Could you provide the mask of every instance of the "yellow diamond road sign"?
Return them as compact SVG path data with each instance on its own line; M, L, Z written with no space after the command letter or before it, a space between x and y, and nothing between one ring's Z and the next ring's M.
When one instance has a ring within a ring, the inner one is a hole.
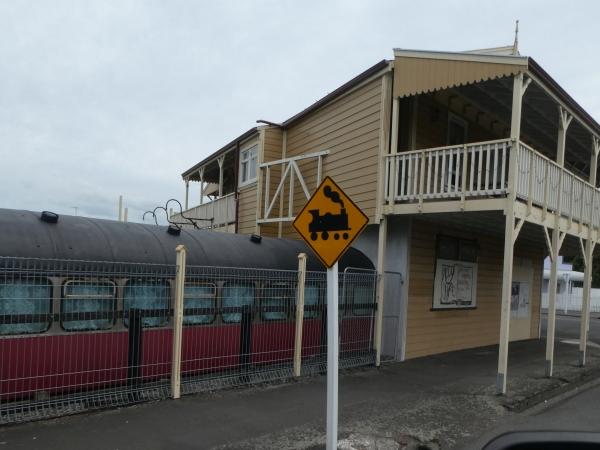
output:
M328 269L335 264L368 223L368 218L341 189L330 177L326 177L296 218L293 223L294 228L309 245Z

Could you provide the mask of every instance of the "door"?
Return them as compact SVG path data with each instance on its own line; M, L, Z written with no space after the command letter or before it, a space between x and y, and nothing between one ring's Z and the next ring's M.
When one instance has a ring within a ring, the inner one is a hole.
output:
M515 258L515 263L513 267L513 274L511 294L510 341L521 340L531 338L531 320L532 316L531 305L533 277L533 269L531 260L525 259L520 260Z

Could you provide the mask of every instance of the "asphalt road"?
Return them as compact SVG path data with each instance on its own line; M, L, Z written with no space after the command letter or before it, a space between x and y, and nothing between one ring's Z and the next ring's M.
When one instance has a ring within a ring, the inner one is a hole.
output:
M494 384L497 365L497 347L493 346L460 351L385 365L378 369L368 368L346 372L340 376L340 438L355 433L359 435L388 436L399 442L407 436L415 437L421 442L435 442L441 448L481 448L481 440L475 442L479 447L463 447L467 439L489 439L503 431L525 427L546 428L599 427L600 388L591 389L577 397L557 404L544 411L517 413L506 410L501 404L541 390L565 384L565 379L576 378L582 370L576 366L579 317L557 316L556 378L547 380L544 376L544 340L511 342L509 360L509 397L496 397ZM0 427L0 449L45 450L81 449L96 450L244 449L318 449L324 441L325 377L317 376L286 384L228 390L186 396L176 401L164 401L13 426ZM589 370L600 370L600 349L590 347ZM600 320L592 319L590 326L590 339L593 344L600 343Z
M458 447L467 450L481 449L484 444L497 436L506 432L515 431L589 431L600 432L600 387L600 382L596 382L594 386L582 389L575 395L552 404L547 407L535 408L529 412L523 413L513 417L496 427L487 431L479 438L474 441Z

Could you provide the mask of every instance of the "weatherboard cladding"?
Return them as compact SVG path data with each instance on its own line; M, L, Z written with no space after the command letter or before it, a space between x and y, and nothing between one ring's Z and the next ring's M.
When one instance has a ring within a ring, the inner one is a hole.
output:
M498 344L499 332L503 262L503 240L483 235L463 232L427 222L414 220L412 227L409 250L408 295L406 324L406 359L469 348ZM436 254L436 237L438 233L477 240L479 246L477 278L477 308L469 310L432 311ZM515 248L515 258L526 258L531 260L533 267L532 297L530 303L531 316L530 337L534 338L538 336L541 295L541 283L543 267L543 253L541 249L517 241Z

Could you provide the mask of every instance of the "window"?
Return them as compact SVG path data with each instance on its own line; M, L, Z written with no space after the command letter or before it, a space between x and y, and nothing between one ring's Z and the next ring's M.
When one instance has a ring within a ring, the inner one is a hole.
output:
M187 284L186 282L184 293L184 312L183 325L190 325L207 324L213 322L215 318L214 310L215 306L216 287L213 283L195 284ZM194 308L210 308L213 312L209 314L192 314L188 315L185 313L185 309L191 309Z
M349 286L353 300L352 305L352 311L354 315L361 316L373 315L374 310L375 296L374 298L375 290L374 286L368 284L364 284L352 284Z
M168 321L168 314L170 291L169 285L166 281L146 280L129 280L124 288L123 301L124 316L123 320L126 327L129 325L128 312L130 309L155 310L164 310L164 313L156 317L144 317L142 320L142 327L153 327L164 326Z
M475 262L477 261L477 257L478 249L477 242L473 240L461 239L453 237L441 235L438 235L437 242L437 258L440 259L456 261Z
M52 286L48 279L36 280L21 279L13 280L5 280L0 280L0 316L25 315L50 314L52 310L52 298L51 300ZM50 326L50 316L46 320L21 323L14 323L0 324L0 335L18 334L41 333L47 330Z
M247 184L255 180L257 176L257 150L259 146L255 145L247 149L241 151L240 156L240 185Z
M306 284L304 292L304 306L305 304L304 318L307 319L317 318L319 315L319 311L317 308L319 304L319 294L320 290L318 285L314 285Z
M108 281L67 281L63 288L63 297L61 303L61 314L77 314L77 320L65 320L61 319L61 325L64 330L69 331L98 330L105 330L111 328L114 320L115 296L115 287L113 283Z
M275 308L278 310L268 311L262 311L261 315L263 320L267 321L280 320L284 320L288 318L288 313L293 300L294 290L286 283L273 283L266 285L263 291L262 306L266 308Z
M255 289L253 285L248 283L228 283L223 287L222 300L222 308L237 308L245 306L253 306L255 294ZM223 313L222 316L224 322L229 323L237 323L241 322L242 314L241 312L233 312L231 313Z

